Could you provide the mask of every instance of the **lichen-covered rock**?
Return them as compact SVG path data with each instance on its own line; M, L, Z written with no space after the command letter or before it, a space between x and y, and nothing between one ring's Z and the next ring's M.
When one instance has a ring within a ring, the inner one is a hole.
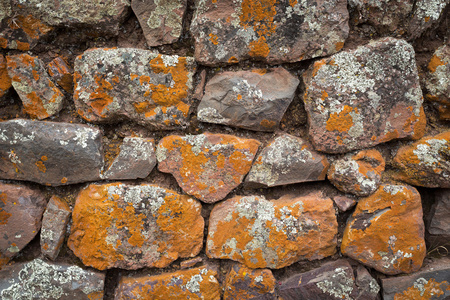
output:
M198 254L203 244L203 237L204 221L201 215L201 204L185 195L180 195L170 190L151 185L145 184L134 186L121 183L112 183L100 185L93 184L82 190L77 197L72 216L73 221L71 234L68 243L69 248L81 259L84 264L102 270L109 268L137 269L144 267L153 267L164 268L180 257L192 257Z
M67 203L58 197L56 196L52 196L47 205L47 207L43 215L40 237L41 252L52 260L55 260L58 255L64 240L67 225L70 218L71 210Z
M336 252L336 246L337 222L332 200L323 196L318 192L307 196L299 197L288 195L273 201L268 201L262 196L236 196L218 204L214 207L210 215L206 254L212 258L231 259L242 263L251 268L282 268L303 259L320 259L332 255Z
M433 136L425 137L418 141L410 145L405 146L399 149L394 159L394 164L398 170L394 174L394 178L408 183L414 185L435 188L435 187L450 188L450 162L449 158L450 152L450 131Z
M45 69L44 64L38 57L34 57L27 54L20 54L22 55L7 56L7 68L9 76L12 80L12 84L19 96L23 104L25 112L34 119L44 119L56 114L62 109L63 105L64 95L50 78Z
M419 300L423 299L444 300L450 298L450 259L443 257L432 262L416 273L406 276L401 276L381 279L383 290L383 300L406 300L415 299Z
M380 287L376 279L372 277L366 268L362 265L358 265L356 269L356 278L355 283L358 288L358 292L356 297L353 298L356 300L378 300L379 298Z
M428 72L426 80L426 87L428 91L426 98L437 105L439 113L441 119L446 120L450 120L450 49L450 45L443 45L435 51L428 65Z
M283 1L269 0L258 1L248 0L237 1L231 0L218 1L214 0L197 0L196 9L191 26L191 31L195 39L195 54L196 60L203 64L212 65L223 63L235 63L248 59L262 60L271 64L286 62L293 62L333 54L342 48L349 31L348 22L347 0L320 1L304 0L287 2Z
M98 180L103 163L101 141L101 130L85 125L65 123L35 121L19 119L0 122L0 178L31 181L43 184L55 186Z
M223 298L224 300L247 299L254 299L254 298L267 300L276 299L275 290L276 281L270 269L251 269L239 264L234 264L226 276L224 286L224 293Z
M224 72L215 76L206 84L205 93L199 105L197 114L198 120L211 123L222 124L258 131L273 131L277 129L282 118L286 110L293 99L299 80L283 68L261 69L250 71Z
M47 66L48 72L49 74L56 83L68 93L73 93L73 69L70 67L68 65L64 59L60 57L57 57L51 61Z
M169 44L177 41L182 32L183 17L185 13L187 5L187 0L131 0L131 6L134 13L137 17L149 47L159 46L165 44Z
M99 300L103 299L103 291L105 279L105 274L89 270L85 270L75 265L71 265L60 263L56 264L46 262L41 259L36 259L26 263L17 263L9 266L0 271L0 299L5 300L27 299L31 300L46 299L71 300L75 299L86 300Z
M418 0L414 2L414 8L410 22L408 30L408 35L409 39L415 39L419 37L427 30L435 26L438 22L445 8L450 2L450 0Z
M2 55L0 55L0 97L3 97L8 91L11 87L12 86L11 79L8 74L7 69L7 65L5 57Z
M199 135L177 136L173 135L164 137L159 143L157 147L157 151L158 169L163 172L170 173L174 176L180 186L186 193L195 197L207 203L212 203L221 200L236 187L241 183L244 177L249 171L254 158L260 144L258 140L240 138L230 135L205 133Z
M40 229L41 223L41 218L45 208L46 200L44 196L39 190L30 188L22 185L0 183L0 268L20 251L33 239Z
M155 143L154 139L134 137L125 137L122 144L120 146L119 154L114 160L109 168L102 174L102 178L110 180L132 179L143 178L147 177L156 165Z
M206 267L201 267L193 269L180 271L153 276L123 276L120 280L115 293L115 300L136 299L146 299L150 300L157 299L193 299L216 300L220 300L220 285L217 279L217 273Z
M329 166L329 162L325 156L317 152L302 139L288 134L284 134L274 139L268 146L263 149L256 159L245 181L251 184L260 184L270 187L301 182L325 180L326 173Z
M375 193L366 198L360 199L352 216L348 221L345 229L340 252L354 259L383 273L391 275L402 273L409 273L417 271L421 266L426 253L424 237L424 225L422 217L422 208L420 195L413 187L401 185L382 185Z
M306 87L306 91L304 97L305 107L308 114L309 131L314 147L320 151L331 153L341 153L369 147L398 138L408 138L417 139L423 136L426 123L425 115L422 106L423 99L415 59L415 55L413 47L404 41L392 38L384 38L369 43L354 50L344 51L327 58L315 62L303 76Z
M355 154L346 156L333 162L328 171L328 178L333 185L338 189L346 193L350 193L359 196L368 196L377 190L381 182L381 175L385 168L385 162L380 152L376 150L364 150Z
M429 215L430 217L430 221L428 231L432 236L436 237L440 237L444 240L450 241L450 189L439 189L435 194L435 202L433 206Z
M129 119L142 125L146 125L162 129L170 129L186 125L189 114L192 88L192 79L195 68L194 58L163 55L146 50L125 48L117 49L89 49L76 58L74 67L75 73L74 101L80 115L86 120L92 122L112 122L124 119Z

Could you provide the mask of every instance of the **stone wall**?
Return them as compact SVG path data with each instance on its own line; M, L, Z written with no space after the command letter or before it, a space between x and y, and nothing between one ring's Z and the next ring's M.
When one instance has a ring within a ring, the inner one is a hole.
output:
M68 0L4 0L0 2L0 299L423 299L448 299L450 295L450 168L450 0L348 0L131 0L78 1Z

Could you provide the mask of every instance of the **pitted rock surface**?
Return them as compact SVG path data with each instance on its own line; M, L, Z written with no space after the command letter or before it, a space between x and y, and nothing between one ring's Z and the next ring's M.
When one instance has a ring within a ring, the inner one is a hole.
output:
M415 39L419 37L427 30L437 25L446 6L450 4L450 0L417 0L414 4L414 9L411 18L408 30L408 35L409 39Z
M40 229L41 223L41 218L46 205L46 200L44 196L39 190L20 185L0 183L0 232L2 233L0 236L0 268L20 251L33 239Z
M182 32L182 24L187 5L187 0L131 0L131 6L134 13L137 17L149 47L159 46L165 44L169 44L177 41Z
M240 262L251 268L282 268L303 259L313 260L323 258L332 255L336 252L336 246L337 222L332 200L323 196L319 192L301 197L296 197L292 195L286 195L279 199L272 201L268 201L262 196L237 196L215 205L210 215L206 253L210 258L230 259Z
M75 265L71 265L62 263L49 263L41 259L36 259L32 261L24 263L17 263L6 267L0 271L0 299L5 300L28 299L32 300L49 299L71 300L75 299L86 300L99 300L103 299L105 278L105 274L89 270L85 270Z
M42 184L56 186L98 180L100 179L100 172L103 165L101 146L101 133L99 129L85 125L51 122L35 121L19 119L0 122L0 178L31 181Z
M333 185L338 189L346 193L350 193L359 196L368 196L377 190L381 182L381 175L385 168L385 162L380 152L376 150L363 150L353 155L351 154L344 157L333 162L328 172L328 178Z
M432 235L442 237L444 241L445 239L450 240L450 189L442 189L437 191L436 190L435 199L435 203L434 203L430 214L431 220L428 228L428 232Z
M47 66L48 72L49 74L56 83L68 93L73 93L73 68L69 67L67 63L62 57L57 57L51 61Z
M205 93L199 105L197 115L199 120L205 122L228 125L258 131L273 131L277 129L282 118L290 103L292 102L299 80L283 68L268 69L258 69L250 71L224 72L215 76L206 84Z
M301 182L325 180L326 173L329 166L329 162L325 156L317 152L308 144L303 139L288 134L284 134L274 139L268 146L263 149L256 159L245 181L251 184L260 184L270 187Z
M9 76L12 80L12 84L19 96L23 104L25 112L33 119L44 119L56 114L62 109L63 105L64 95L60 90L53 82L47 73L43 62L38 57L34 57L26 54L20 54L22 55L7 56L7 67Z
M193 58L157 54L151 51L131 48L105 49L89 49L75 59L75 74L74 100L79 114L86 120L92 122L112 122L124 119L129 119L143 125L152 126L161 129L172 129L186 124L189 113L192 88L192 78L195 71L195 64Z
M330 153L341 153L372 146L398 138L408 138L417 139L423 136L426 123L425 115L422 106L423 99L415 59L415 55L413 47L404 41L392 38L384 38L369 43L354 50L344 51L327 58L315 62L303 76L307 88L304 97L305 107L308 114L309 131L313 144L317 150Z
M195 39L195 59L202 64L213 65L224 63L235 63L248 59L261 60L270 64L299 61L316 57L334 54L342 48L349 31L347 4L346 0L318 1L306 0L290 1L288 5L285 1L269 0L258 1L246 0L240 1L228 0L217 2L213 0L196 0L196 10L191 26L191 31Z
M100 185L92 184L81 191L77 197L72 216L72 229L68 244L69 248L81 259L84 264L102 270L110 268L136 269L146 267L153 267L164 268L180 257L192 257L198 254L202 247L203 241L204 220L201 216L201 206L199 202L185 195L180 195L173 191L156 186L145 184L134 186L121 183L112 183Z
M448 131L437 135L425 137L418 141L410 145L405 146L399 149L394 159L394 163L397 170L394 175L395 179L403 181L413 185L435 188L435 187L450 188L450 162L449 158L450 152L450 131Z
M5 57L2 55L0 55L0 97L3 97L8 91L11 87L12 86L11 79L8 74L7 69L7 65Z
M164 137L159 143L157 147L157 151L158 169L163 172L170 173L174 176L183 191L207 203L212 203L221 200L236 187L241 183L244 177L250 170L254 158L260 144L258 140L240 138L230 135L205 133L199 135L177 136L173 135Z
M366 198L360 199L353 214L348 221L345 229L340 252L358 261L383 273L390 275L415 272L421 267L426 253L424 237L424 225L422 217L422 207L420 195L415 188L404 185L382 185L375 193Z

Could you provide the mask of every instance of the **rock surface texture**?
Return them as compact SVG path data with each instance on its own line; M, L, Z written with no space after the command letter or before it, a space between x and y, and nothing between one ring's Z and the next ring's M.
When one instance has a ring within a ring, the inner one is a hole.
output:
M408 35L410 39L415 39L421 35L430 28L435 27L441 16L444 11L445 7L450 4L450 0L417 0L414 4L414 8L411 20L409 26L408 31Z
M431 235L440 237L444 240L449 241L450 239L450 189L443 189L437 191L435 195L435 202L432 208L430 215L431 220L428 229L428 231Z
M7 63L5 57L2 55L0 55L0 97L3 97L8 91L11 87L12 86L11 79L8 74L7 67Z
M73 93L73 70L62 57L57 57L51 61L47 66L48 72L49 74L56 83L68 93Z

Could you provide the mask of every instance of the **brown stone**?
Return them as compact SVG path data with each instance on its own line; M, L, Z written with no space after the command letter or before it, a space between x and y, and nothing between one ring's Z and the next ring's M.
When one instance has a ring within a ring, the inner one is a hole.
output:
M5 57L2 55L0 55L0 97L3 97L8 91L11 87L12 86L11 79L8 74L7 70L7 66Z
M435 202L432 207L431 211L429 215L430 221L428 228L428 233L434 237L447 242L450 241L450 189L438 189L435 194Z
M358 289L358 295L353 299L358 300L378 300L379 298L380 287L376 279L372 277L366 268L362 265L358 265L356 269L356 278L355 282Z
M415 39L421 36L427 30L437 26L442 16L446 6L450 3L448 0L418 0L414 2L414 9L410 21L407 35L409 39Z
M68 93L73 93L73 68L69 67L67 63L63 58L58 56L54 59L47 65L48 73L56 83Z
M182 269L186 269L192 267L193 267L197 264L202 262L204 260L200 257L197 257L190 259L180 262L180 268Z
M332 197L333 200L340 211L346 211L350 209L351 207L355 206L357 202L355 198L350 196L344 195L346 196L336 196Z

